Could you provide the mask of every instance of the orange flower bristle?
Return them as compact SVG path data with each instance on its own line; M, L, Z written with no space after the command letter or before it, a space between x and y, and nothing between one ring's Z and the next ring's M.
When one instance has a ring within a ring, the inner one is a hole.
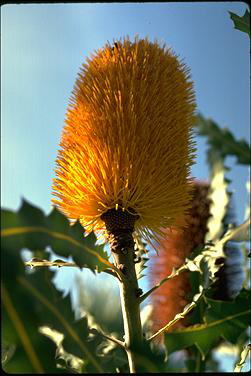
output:
M146 39L140 40L136 37L133 43L127 38L116 42L114 48L108 43L88 59L78 76L67 113L57 161L56 177L53 186L53 194L58 197L52 201L72 220L78 219L87 230L106 230L101 217L107 210L118 207L129 211L131 207L139 217L135 224L135 233L149 241L163 237L163 228L184 225L184 217L190 206L191 187L190 168L194 161L195 146L192 137L192 129L195 119L195 96L188 69L170 50Z
M209 187L208 183L199 181L195 181L193 185L193 194L192 205L186 217L186 228L170 231L170 229L165 229L166 238L160 241L157 248L159 255L155 254L152 257L152 262L149 268L149 277L153 285L172 273L173 268L178 268L182 266L187 258L196 247L203 244L207 230L207 224L210 214L210 200L208 199ZM152 314L153 332L157 331L169 322L174 319L175 315L181 312L188 303L188 295L191 291L191 287L189 277L189 272L185 271L179 275L167 281L151 294L151 298L153 309ZM186 318L179 321L170 328L170 331L186 326ZM156 337L157 342L161 340L161 337Z

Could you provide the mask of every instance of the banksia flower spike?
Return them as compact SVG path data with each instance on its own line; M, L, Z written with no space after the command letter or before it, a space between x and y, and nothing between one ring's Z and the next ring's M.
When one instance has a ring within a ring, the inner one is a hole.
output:
M102 49L97 51L84 65L77 79L67 114L57 164L56 177L53 188L54 194L59 198L52 201L71 219L79 219L82 225L89 230L104 231L108 238L115 263L119 282L124 326L124 341L130 372L139 371L142 366L135 353L143 355L143 336L140 315L140 296L143 290L139 289L135 268L135 247L133 233L151 242L163 236L162 228L181 226L186 211L189 207L191 186L190 169L194 159L194 144L192 140L192 128L194 121L195 104L193 86L187 69L171 51L159 46L157 42L152 43L146 39L142 40L135 39L133 43L125 38L116 42L113 47L108 44Z
M134 216L135 233L149 241L162 235L162 228L183 225L182 219L188 208L191 188L190 167L194 162L194 143L192 139L192 128L194 121L195 101L193 87L188 70L170 50L144 39L130 42L128 38L116 42L113 47L109 44L94 53L82 68L78 76L71 99L60 144L61 148L57 160L56 178L53 187L54 195L58 197L52 201L72 220L79 219L82 225L89 230L106 230L103 214L110 210L121 210Z
M208 231L207 225L210 215L210 201L209 197L210 187L209 183L201 181L194 181L192 195L191 206L186 217L186 227L181 230L175 230L165 229L166 238L161 240L157 247L159 255L153 254L149 268L150 283L154 285L167 276L172 272L173 268L180 268L184 263L186 258L190 256L192 251L197 247L205 243L205 237ZM190 302L188 298L192 288L189 277L189 271L185 271L164 283L163 285L153 292L151 296L153 308L151 318L153 332L157 332L162 327L175 318L175 315L181 312L188 303ZM221 264L220 270L216 273L217 280L212 284L212 299L227 300L233 299L240 289L240 281L242 277L241 258L241 253L239 249L229 242L224 247L224 252L227 258L220 258L215 262ZM232 208L231 200L222 221L226 229L229 223L233 223L235 217ZM189 325L186 317L172 326L169 331L179 329ZM157 342L161 341L161 337L156 337Z
M186 217L186 228L181 230L175 230L165 229L166 238L162 239L158 247L159 255L153 255L149 273L151 284L156 284L163 278L171 274L173 268L178 268L184 264L185 260L196 247L204 243L204 239L207 232L207 222L210 215L209 211L210 207L210 203L207 197L209 192L209 183L197 181L193 183L193 194L192 205ZM157 331L174 318L176 314L180 313L189 302L188 295L191 290L189 278L189 272L184 272L169 280L152 293L151 297L153 306L152 316L153 332ZM182 319L172 326L170 330L177 329L186 326L186 319ZM156 337L156 341L160 341L160 337Z

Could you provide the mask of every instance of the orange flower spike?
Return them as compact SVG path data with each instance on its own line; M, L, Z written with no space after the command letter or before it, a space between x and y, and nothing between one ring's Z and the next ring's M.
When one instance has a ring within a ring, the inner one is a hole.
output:
M133 43L125 38L115 43L113 48L107 43L103 49L96 51L82 68L78 76L71 99L60 144L61 148L57 160L56 179L54 179L53 194L59 198L52 201L71 219L80 219L81 224L91 230L106 230L100 216L109 209L118 207L136 213L139 217L135 223L135 233L150 241L162 235L162 228L180 226L183 218L190 205L191 180L189 176L191 166L194 162L195 147L192 138L192 128L194 121L195 97L188 70L171 51L145 39L141 40L135 39Z
M210 188L209 183L201 181L193 181L193 188L191 206L187 214L186 221L186 228L172 231L165 229L166 236L157 246L160 255L153 254L151 260L149 276L152 285L156 284L162 279L171 274L173 267L177 269L184 264L185 260L197 246L204 244L205 236L207 232L207 225L210 214L210 201L207 196ZM174 318L176 314L180 313L189 302L188 295L191 291L191 284L189 278L189 272L185 271L179 275L167 281L159 288L152 293L151 298L153 309L151 316L152 324L152 331L156 332ZM171 331L187 326L187 318L179 321L168 330ZM163 340L163 335L156 337L155 341L160 344Z

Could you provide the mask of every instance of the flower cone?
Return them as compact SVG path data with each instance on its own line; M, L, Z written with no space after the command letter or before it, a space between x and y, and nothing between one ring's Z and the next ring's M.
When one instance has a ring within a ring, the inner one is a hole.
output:
M145 39L136 39L131 43L128 37L116 42L113 47L108 43L92 55L83 66L78 76L67 112L57 160L56 177L53 184L54 204L72 220L78 219L87 230L105 231L105 225L102 215L112 209L119 209L135 215L135 233L146 240L151 241L163 236L162 228L184 226L184 216L190 206L190 197L191 187L190 168L194 161L195 146L192 137L192 129L195 118L195 96L188 69L175 55L171 50Z

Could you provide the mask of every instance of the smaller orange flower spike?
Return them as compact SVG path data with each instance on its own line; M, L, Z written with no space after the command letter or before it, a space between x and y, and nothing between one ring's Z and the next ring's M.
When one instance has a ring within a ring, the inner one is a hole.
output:
M171 231L168 229L165 230L166 238L162 239L158 247L159 255L154 254L149 267L149 274L151 282L153 285L172 273L173 268L178 268L184 264L186 257L199 245L203 244L205 236L207 232L207 224L210 214L209 210L210 206L210 201L207 197L209 192L209 183L197 181L193 185L193 196L192 205L186 218L187 226L183 231L175 230ZM175 315L181 312L188 303L188 294L191 290L189 278L189 272L185 272L169 280L151 294L153 307L152 317L153 325L153 332L157 331L169 322L174 319ZM186 326L186 317L172 326L170 331ZM162 337L156 337L158 342Z
M79 219L82 225L89 230L106 230L101 216L110 209L120 209L136 216L135 229L136 234L149 241L163 235L162 228L183 225L183 217L189 207L190 193L191 189L190 168L194 161L194 143L192 139L192 128L194 121L195 101L193 87L188 70L171 51L145 39L132 42L127 38L116 42L113 48L108 43L87 60L78 76L67 113L57 161L56 177L53 187L53 194L58 197L52 201L72 220Z
M173 268L177 269L183 265L186 258L190 256L192 251L197 247L204 244L206 235L208 231L207 225L210 215L210 207L211 201L209 198L210 187L209 183L201 181L194 181L193 186L192 205L186 217L186 228L177 230L170 231L170 229L165 229L166 238L161 240L157 247L159 255L153 254L149 268L149 279L152 285L156 285L161 280L172 273ZM186 271L167 281L150 295L153 308L151 316L152 326L153 333L163 327L174 318L176 314L181 313L185 306L191 302L191 297L188 296L192 289L189 276L190 272ZM224 247L224 252L227 258L220 258L216 262L223 265L216 274L217 279L211 286L212 299L227 300L234 299L241 289L243 277L242 270L242 252L234 243L228 242ZM224 226L228 227L228 224L234 222L234 214L230 200L223 222ZM174 324L168 331L184 328L188 325L188 316ZM156 342L163 341L163 336L156 336Z

